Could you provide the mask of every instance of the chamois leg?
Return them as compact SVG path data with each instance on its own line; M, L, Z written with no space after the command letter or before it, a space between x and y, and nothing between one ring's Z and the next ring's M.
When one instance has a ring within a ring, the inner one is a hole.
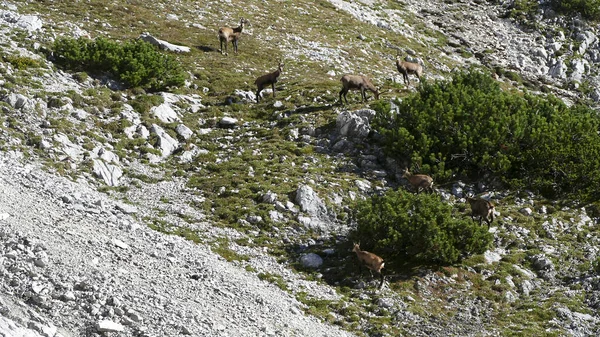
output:
M428 193L433 193L434 191L432 186L430 186L430 183L425 181L423 181L419 187L419 189L421 189L427 192Z
M273 82L272 84L273 96L275 99L276 94L275 96L275 83Z
M362 100L363 104L366 100L366 93L364 88L361 88L360 90L361 92Z
M346 104L348 104L347 100L346 95L348 91L343 88L342 89L339 94L340 105L343 105L344 103L342 99L342 95L345 100Z
M262 87L258 87L258 89L256 93L256 100L258 104L259 102L260 96L260 92L261 92L263 88Z
M234 50L234 53L237 54L238 52L238 43L236 39L235 38L232 42Z
M385 279L384 274L383 276L383 272L378 273L380 274L380 279L381 277L380 285L379 283L378 289L381 289L384 283Z

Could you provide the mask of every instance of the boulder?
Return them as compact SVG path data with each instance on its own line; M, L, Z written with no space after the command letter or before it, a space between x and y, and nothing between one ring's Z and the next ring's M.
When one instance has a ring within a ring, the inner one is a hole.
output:
M304 267L311 268L318 268L322 265L323 261L323 259L318 255L314 253L310 253L303 255L301 258L301 262Z
M236 118L228 117L224 117L219 121L218 125L223 128L235 128L237 124L238 120Z
M297 205L299 205L301 210L306 213L312 217L321 218L327 218L327 209L324 202L310 186L306 185L301 185L297 190L295 200Z
M119 179L122 177L123 173L122 169L119 166L107 163L100 159L93 159L93 171L95 175L102 178L108 186L119 186Z
M158 137L157 147L161 152L161 158L163 159L171 155L179 146L179 142L172 137L161 127L155 124L151 126L150 132L154 134Z
M185 125L183 124L179 124L176 128L175 130L179 136L180 136L186 140L188 140L193 135L193 131Z
M190 52L190 47L182 46L173 44L156 38L151 35L147 32L144 32L138 37L142 40L157 46L161 49L179 53L186 52Z
M152 108L151 107L150 113L152 114L164 123L181 122L180 118L179 117L176 112L172 109L170 104L164 103L160 105Z
M370 109L362 109L364 110L350 111L345 111L339 114L336 120L336 131L341 136L361 140L366 138L369 134L371 130L369 122L375 115L375 111Z

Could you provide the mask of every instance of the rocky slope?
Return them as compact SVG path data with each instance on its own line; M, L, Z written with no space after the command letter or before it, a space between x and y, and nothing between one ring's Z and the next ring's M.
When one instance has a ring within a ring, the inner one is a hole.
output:
M286 90L292 91L292 84L284 84L283 98L267 105L274 117L261 120L242 113L212 103L212 89L190 81L187 93L158 93L163 102L151 108L151 125L132 107L142 94L123 91L119 84L107 78L78 78L55 68L37 51L67 28L68 36L90 35L83 27L95 20L61 21L44 13L29 13L27 3L3 2L0 18L2 52L38 62L39 68L23 71L8 60L0 63L4 120L1 131L0 176L0 275L2 279L0 335L11 336L323 336L369 335L462 336L520 334L597 335L600 328L600 280L590 265L598 256L598 221L584 210L557 205L527 193L514 197L507 191L493 191L490 195L502 204L499 224L493 227L495 248L468 264L439 270L424 269L391 277L380 292L368 279L348 273L351 256L340 248L350 225L346 215L351 200L403 184L396 169L368 139L373 110L349 111L329 106L332 93L314 96L312 104L297 106ZM374 29L359 35L343 35L350 46L363 48L356 56L330 40L318 40L310 30L294 31L289 20L279 19L265 30L264 4L251 2L245 10L254 17L247 35L258 41L270 41L273 34L290 62L289 73L301 72L309 62L325 63L332 79L365 63L378 80L400 82L398 73L390 72L392 55L399 51L425 64L428 79L445 78L453 68L480 64L496 70L505 84L553 92L568 101L597 99L599 41L596 28L578 19L563 19L546 10L540 13L538 30L526 29L502 17L508 2L495 5L480 1L429 1L408 3L329 0L340 22L354 18ZM202 19L227 16L232 23L234 15L221 9L230 4L212 3L200 8L179 3L164 10L170 22L180 20L201 31L211 29L185 17L191 13ZM255 98L247 86L233 89L230 96L217 99L247 108ZM460 203L466 191L479 191L478 187L459 183L440 191L448 202ZM307 17L323 15L328 8L298 1L288 9ZM410 47L396 45L390 33L412 42ZM144 141L138 147L122 149L123 140ZM239 176L252 183L258 177L267 177L250 188L241 184ZM280 133L276 147L269 147L269 133ZM102 35L115 28L101 21ZM124 127L113 130L105 126L123 121ZM294 81L294 76L284 74L284 83ZM240 196L251 191L250 204ZM222 205L235 199L240 205Z

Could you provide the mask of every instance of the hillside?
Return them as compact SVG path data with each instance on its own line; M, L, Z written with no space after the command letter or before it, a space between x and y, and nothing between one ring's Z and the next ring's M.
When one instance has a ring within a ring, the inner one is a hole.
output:
M0 174L0 262L0 335L5 336L469 336L591 336L600 334L600 266L597 204L565 199L547 199L527 189L511 190L489 181L449 181L439 184L437 192L459 218L469 218L465 198L469 192L483 194L497 204L496 220L489 229L494 241L485 253L471 255L452 265L388 263L386 283L381 290L366 271L359 272L348 235L357 227L352 210L357 201L392 190L408 188L400 159L387 156L372 126L375 109L393 101L390 108L418 92L419 83L449 80L458 70L487 70L507 93L557 96L568 105L581 104L596 110L600 95L598 25L576 16L563 16L547 6L528 13L512 1L341 1L175 1L27 0L0 4L1 85ZM126 46L144 33L189 51L163 52L183 73L182 85L165 88L131 87L105 70L65 65L55 43L61 39L104 38L114 50ZM380 101L361 102L358 91L348 93L349 105L338 105L341 75L349 73L369 75L381 92ZM248 20L239 39L239 53L220 54L217 33L221 26L237 27L242 17ZM260 103L255 103L255 78L275 70L279 61L285 64L274 99L269 88ZM424 65L424 77L404 83L394 64L397 56Z

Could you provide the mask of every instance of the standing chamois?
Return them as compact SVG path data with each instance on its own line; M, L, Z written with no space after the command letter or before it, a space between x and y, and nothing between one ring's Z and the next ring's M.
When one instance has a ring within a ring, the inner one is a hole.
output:
M396 64L398 70L403 76L404 81L406 85L409 85L410 83L408 75L410 74L414 74L420 79L423 73L423 69L421 65L417 63L402 61L397 55Z
M374 93L375 99L379 99L379 91L373 84L370 79L365 76L361 75L345 75L341 78L342 86L343 86L339 94L340 104L343 104L342 98L342 94L347 104L347 100L346 96L349 90L360 90L363 102L367 100L365 91L368 90Z
M227 55L228 55L227 49L228 42L232 42L235 54L237 54L238 48L238 41L242 32L244 25L248 23L247 19L241 18L239 26L235 28L227 27L220 27L218 34L220 43L221 53ZM223 52L223 45L225 45L225 52Z
M379 289L383 286L384 280L384 276L382 270L385 264L382 258L374 254L367 251L360 250L360 244L354 243L353 252L355 252L358 258L359 262L359 269L363 264L368 268L371 275L373 278L373 271L379 274L381 279Z
M284 64L279 62L277 70L271 73L266 74L259 77L254 81L257 87L256 98L258 104L260 97L260 93L264 88L270 84L272 87L273 93L273 97L275 97L275 84L277 81L283 70Z
M489 230L490 226L494 219L494 215L495 207L490 201L484 199L478 198L474 198L468 195L466 199L471 207L471 212L472 210L471 216L473 221L475 221L475 216L479 217L479 222L481 226L483 221L484 219L488 225Z
M413 174L409 172L408 168L406 168L402 176L407 179L412 187L412 188L416 190L417 194L422 190L425 190L430 192L434 192L433 183L433 178L427 175L419 174Z

